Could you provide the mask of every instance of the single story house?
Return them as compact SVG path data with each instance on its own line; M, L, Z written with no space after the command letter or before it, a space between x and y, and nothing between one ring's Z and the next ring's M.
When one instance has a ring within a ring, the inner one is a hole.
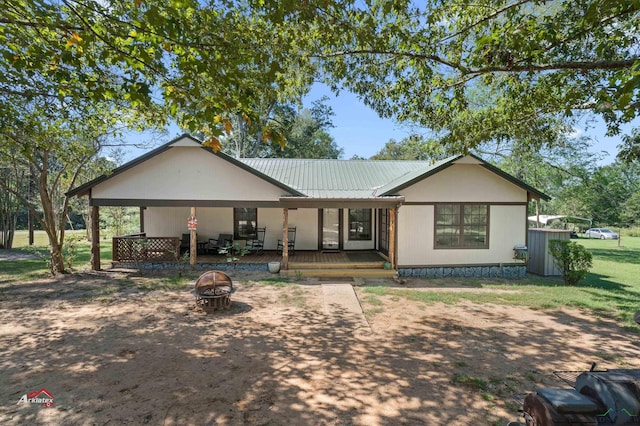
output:
M541 192L473 155L458 155L434 163L425 161L391 161L251 158L237 159L202 146L200 141L185 134L105 175L71 190L68 195L88 196L95 224L102 206L137 206L141 208L141 231L148 237L177 239L187 230L187 218L197 218L197 237L214 238L222 233L231 233L237 241L255 238L255 228L265 228L264 250L275 250L280 247L284 269L288 264L288 244L278 246L278 240L288 241L287 228L296 227L295 251L341 251L374 250L384 255L400 276L504 276L523 276L527 267L514 257L514 247L527 245L527 214L529 201L550 198ZM100 269L98 246L91 248L98 260L92 263L94 268ZM97 226L92 225L93 236L99 236Z

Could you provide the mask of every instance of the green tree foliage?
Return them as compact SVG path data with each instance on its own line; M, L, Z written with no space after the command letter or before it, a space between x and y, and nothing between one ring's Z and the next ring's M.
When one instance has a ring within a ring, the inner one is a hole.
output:
M264 147L264 156L278 158L303 158L326 159L339 159L343 154L343 149L339 147L333 138L328 132L333 126L332 118L334 114L330 106L326 105L326 97L313 102L311 108L298 111L289 110L292 114L284 122L289 124L284 131L287 142L286 146L279 146L272 145Z
M33 193L12 185L10 180L0 180L0 189L9 193L25 206L48 237L53 272L66 272L67 268L63 258L63 247L70 200L64 194L78 184L80 175L100 149L101 145L118 122L126 117L119 111L105 109L104 105L90 104L83 105L84 113L81 119L71 119L67 110L62 110L57 102L49 103L44 97L35 97L35 101L25 101L24 97L15 96L13 105L17 114L11 118L0 115L0 140L4 141L0 146L0 162L6 163L13 161L20 170L25 170L34 184Z
M640 189L640 165L626 165L618 162L610 165L599 167L585 184L583 196L585 201L590 208L595 223L611 225L626 225L623 218L624 214L625 206L633 194Z
M311 72L300 68L305 62L296 59L302 57L286 21L275 24L266 20L255 10L249 8L242 2L219 0L204 2L193 0L172 1L119 0L104 2L13 0L3 0L0 22L0 92L24 97L43 96L73 108L75 102L89 100L101 102L118 100L137 110L145 110L148 120L163 123L167 117L174 117L181 126L192 131L204 131L209 138L208 143L217 149L221 146L217 137L230 128L229 114L239 110L247 120L256 121L258 112L250 108L258 97L280 100L297 99L310 82ZM9 103L0 100L3 112L7 112Z
M636 0L461 0L416 2L385 0L362 2L344 0L328 2L268 2L273 18L281 17L306 23L300 26L300 41L310 40L308 50L318 59L328 83L336 89L345 88L355 93L382 116L415 123L436 131L450 153L466 152L484 142L530 138L533 134L539 141L553 141L562 129L556 123L570 124L574 115L584 110L601 115L611 134L619 133L619 124L629 122L637 116L639 110L640 63L637 49L640 23L639 5ZM324 28L334 28L329 34Z
M621 207L621 211L620 215L621 223L626 226L633 226L635 227L640 226L640 188L638 188L626 199Z
M299 110L290 104L273 104L264 110L269 112L263 115L260 122L248 123L242 119L238 119L229 137L222 138L224 151L237 157L300 158L341 158L343 151L327 131L333 127L332 118L334 114L330 106L326 105L326 96L318 100L313 102L311 108ZM278 134L287 144L265 144L263 134L266 132Z
M622 140L622 144L618 145L619 152L617 157L622 161L628 163L634 161L640 160L640 130L636 128L632 130L631 134L627 135L623 135Z
M584 138L570 138L565 136L556 143L549 146L542 146L530 143L530 139L522 140L515 140L510 143L497 143L485 148L482 153L484 157L493 162L499 167L519 179L541 190L553 199L549 202L543 203L540 207L540 214L561 214L591 217L588 206L574 198L581 195L575 188L581 186L586 179L594 172L599 156L590 152L591 144L589 140Z
M568 240L550 240L549 249L557 265L561 269L563 279L565 284L574 286L585 277L592 265L592 254L579 244Z
M322 127L309 110L303 110L297 114L286 135L287 145L283 147L272 145L266 148L264 157L281 158L303 158L326 159L335 159L340 158L343 154L343 149L338 146L332 136Z
M389 140L381 150L370 158L373 160L429 160L433 158L433 152L430 148L429 141L425 141L422 137L416 135L407 137L398 142L393 139Z
M560 180L550 194L554 197L544 208L544 213L553 214L563 214L592 218L594 225L625 226L635 223L636 214L633 210L635 195L640 189L640 168L636 164L628 165L617 162L609 165L594 167L589 170L582 171L580 176Z
M284 146L286 138L286 129L289 124L285 120L293 114L291 105L282 105L275 102L271 102L265 105L252 108L257 112L253 121L240 112L233 115L230 120L231 124L231 132L222 138L223 147L223 151L238 158L251 158L258 157L261 152L265 149L265 142L269 139L275 140L279 146Z
M110 206L110 207L101 208L100 223L101 228L104 229L106 236L121 236L139 233L140 231L140 208L136 207L130 207Z

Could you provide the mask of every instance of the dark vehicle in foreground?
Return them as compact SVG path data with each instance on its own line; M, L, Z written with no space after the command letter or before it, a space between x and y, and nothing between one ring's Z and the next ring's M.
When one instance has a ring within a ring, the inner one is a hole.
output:
M589 371L579 372L564 371L554 373L560 378L571 386L571 388L541 388L525 397L521 415L525 422L510 422L507 426L566 426L579 425L583 426L592 425L629 425L640 426L640 369L616 369L601 371L596 371L596 364L594 363ZM640 311L635 314L635 320L640 326Z

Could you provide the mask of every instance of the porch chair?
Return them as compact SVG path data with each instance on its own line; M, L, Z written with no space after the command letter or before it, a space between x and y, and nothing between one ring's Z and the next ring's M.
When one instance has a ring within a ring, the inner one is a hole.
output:
M256 228L256 239L247 240L245 247L245 249L249 252L257 254L262 253L264 249L264 242L266 231L266 227Z
M180 255L190 250L190 234L188 233L183 233L181 237L180 246Z
M295 252L296 227L291 227L289 228L288 229L288 250L289 254L294 254ZM280 251L284 249L283 242L283 240L278 240L277 245L277 250Z
M211 251L214 254L219 254L220 250L233 245L233 235L225 233L220 233L217 239L210 238L206 246L205 250L208 255Z

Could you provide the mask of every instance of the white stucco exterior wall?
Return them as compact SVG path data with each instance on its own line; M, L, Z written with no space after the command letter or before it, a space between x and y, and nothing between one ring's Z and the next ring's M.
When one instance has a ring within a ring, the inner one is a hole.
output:
M190 207L149 207L144 210L145 233L150 237L180 237L182 233L187 233L187 219L190 214ZM196 208L196 215L198 219L198 240L205 241L211 238L217 238L220 233L233 233L233 208L207 208ZM318 216L317 209L289 209L289 227L296 227L296 250L316 250L318 238ZM277 240L282 239L283 217L283 209L277 208L259 208L257 214L259 227L266 227L265 250L275 250L277 246Z
M318 250L318 209L297 209L295 210L289 209L289 227L296 227L296 242L295 246L296 250Z
M150 237L179 237L184 233L188 233L187 220L190 215L190 207L149 207L144 210L145 233ZM229 208L196 208L196 214L198 221L198 240L207 240L210 238L217 238L220 233L229 233L233 234L233 210Z
M489 230L489 249L434 249L434 215L435 209L433 205L421 205L419 206L402 206L398 213L398 266L405 266L477 265L507 263L513 263L513 246L518 245L524 245L526 240L526 205L490 205Z
M107 180L95 186L92 190L92 197L99 199L114 199L189 200L227 200L274 201L283 195L287 195L286 191L203 149L198 145L194 144L187 146L175 146Z
M451 166L401 191L401 195L405 196L405 203L425 203L421 205L402 205L398 212L398 266L479 265L505 263L513 263L513 246L526 243L526 215L527 191L480 165L478 161L470 157L464 157ZM460 203L463 202L477 202L489 204L489 249L434 249L434 220L435 208L433 203Z
M525 190L479 165L473 164L461 164L457 163L399 192L405 197L405 202L527 202L527 194Z

